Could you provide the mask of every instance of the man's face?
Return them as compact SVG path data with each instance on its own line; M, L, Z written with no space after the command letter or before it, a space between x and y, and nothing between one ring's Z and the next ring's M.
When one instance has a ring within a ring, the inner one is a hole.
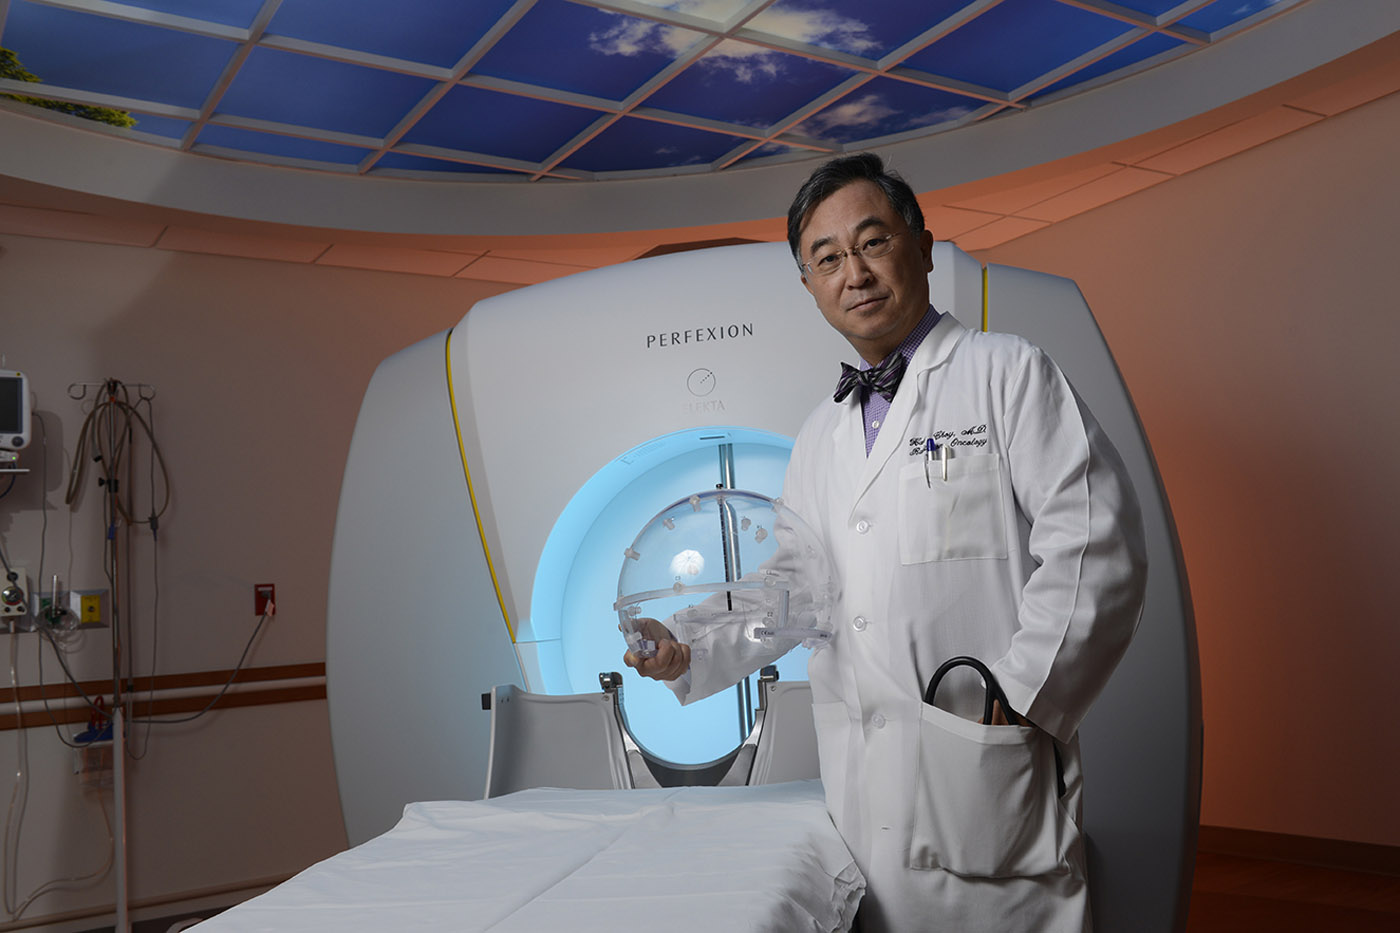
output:
M804 274L802 280L829 324L845 337L863 358L874 365L891 353L920 320L928 307L928 274L932 269L932 234L926 230L916 239L877 185L863 180L850 183L824 200L810 214L800 235L800 259L804 263L833 248L849 250L874 238L896 233L892 251L873 260L850 251L840 269L832 275Z

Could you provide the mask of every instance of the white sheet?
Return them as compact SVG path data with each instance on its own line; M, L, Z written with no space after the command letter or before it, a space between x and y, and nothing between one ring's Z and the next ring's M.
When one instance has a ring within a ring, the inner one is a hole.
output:
M279 887L198 925L200 933L335 931L346 933L422 930L616 933L620 923L676 931L835 931L848 929L866 884L825 810L819 781L749 787L706 787L621 791L533 789L485 801L410 803L399 823L387 833L307 869Z

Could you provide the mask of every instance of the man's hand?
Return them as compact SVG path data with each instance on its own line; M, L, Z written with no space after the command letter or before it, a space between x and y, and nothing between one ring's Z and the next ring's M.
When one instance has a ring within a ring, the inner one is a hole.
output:
M645 638L656 642L657 648L655 656L648 658L639 658L629 650L624 656L624 663L635 670L641 676L660 681L671 681L680 677L689 669L691 657L690 646L677 642L672 632L655 619L638 619L639 629Z
M990 725L1019 725L1034 726L1034 724L1024 717L1013 713L1017 720L1014 722L1009 719L1005 710L999 700L994 700L992 718ZM978 722L982 724L983 720L979 718Z

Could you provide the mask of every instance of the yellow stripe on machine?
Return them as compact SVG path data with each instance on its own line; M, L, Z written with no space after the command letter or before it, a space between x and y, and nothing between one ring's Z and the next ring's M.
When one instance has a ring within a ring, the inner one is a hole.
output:
M451 341L456 329L449 332L446 344L446 369L448 394L459 451L473 512L487 565L501 610L512 644L516 643L516 634L510 620L505 604L499 581L490 554L479 509L476 498L462 436L458 413L455 401L455 389L452 376L451 351Z
M988 297L989 275L988 267L984 265L982 268L982 331L987 333L989 320L989 301Z

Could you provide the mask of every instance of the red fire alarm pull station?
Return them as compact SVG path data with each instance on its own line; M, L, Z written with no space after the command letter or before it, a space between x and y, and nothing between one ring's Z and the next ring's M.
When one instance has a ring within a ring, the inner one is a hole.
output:
M270 615L275 615L276 609L275 584L255 584L255 604L254 611L255 615L261 616L265 614Z

